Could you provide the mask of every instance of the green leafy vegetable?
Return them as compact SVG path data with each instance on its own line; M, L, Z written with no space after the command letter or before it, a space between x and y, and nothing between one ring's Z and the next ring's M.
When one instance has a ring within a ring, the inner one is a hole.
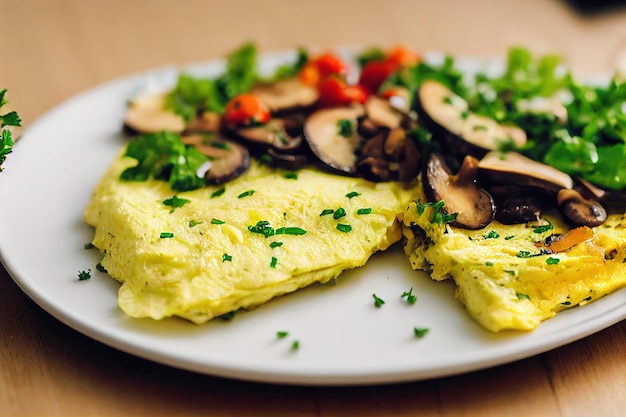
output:
M205 185L205 180L197 174L199 168L209 160L194 147L185 145L178 134L167 132L144 134L129 142L124 155L136 159L138 164L123 171L120 178L124 181L145 181L149 179L165 180L173 191L188 191L200 188Z
M78 273L78 280L80 281L89 280L91 277L91 269L86 270L80 271Z
M4 171L1 165L5 162L7 155L11 153L13 149L14 142L11 131L7 129L3 129L7 126L13 126L17 127L21 126L21 120L16 112L13 111L5 114L0 114L0 172ZM0 109L8 102L5 97L8 89L2 89L0 92Z
M177 208L179 208L192 201L190 200L179 197L175 195L174 196L170 198L163 201L163 205L171 207L170 213L174 211Z

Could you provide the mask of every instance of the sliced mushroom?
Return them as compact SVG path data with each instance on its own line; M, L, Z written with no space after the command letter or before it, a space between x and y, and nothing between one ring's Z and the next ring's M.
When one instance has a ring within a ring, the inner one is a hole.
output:
M414 140L409 137L403 128L395 128L390 130L383 130L375 136L367 140L358 156L357 169L359 175L371 181L379 182L384 181L398 181L407 184L415 180L421 169L421 152Z
M573 180L569 175L551 166L535 161L516 152L508 152L504 153L496 151L492 151L485 155L480 161L478 165L478 178L481 183L501 185L513 185L533 188L555 194L560 190L564 188L571 189L573 185Z
M575 190L571 189L563 189L558 192L557 199L558 208L565 218L572 224L576 226L582 226L595 227L600 225L606 221L607 217L607 213L603 206L596 201L586 199L579 193Z
M309 108L315 105L319 97L319 93L316 87L304 84L298 77L292 77L272 83L264 83L256 85L250 92L256 96L267 105L272 113L279 113L296 109Z
M457 213L457 217L451 224L457 227L474 230L484 228L493 221L495 213L495 202L489 193L477 185L476 178L478 167L478 160L470 155L466 156L459 171L453 175L441 154L432 153L425 166L422 174L425 196L431 202L445 201L444 209L447 214Z
M232 180L238 177L249 168L250 161L249 152L246 148L235 142L213 135L208 135L195 134L182 136L183 143L194 146L203 154L209 157L209 162L202 168L204 172L199 173L199 176L204 176L207 184L212 185L221 184Z
M536 221L540 219L542 208L541 210L542 204L536 196L531 196L524 198L507 198L502 201L497 203L497 209L495 217L496 220L504 224L518 224Z
M132 100L128 106L123 120L124 128L134 133L155 133L163 131L169 131L179 133L185 131L186 123L183 117L165 108L165 94L152 94L137 97Z
M367 100L365 104L365 109L367 116L375 125L391 129L396 128L401 126L404 116L400 111L393 107L388 100L379 96L372 95Z
M221 126L221 117L219 113L210 111L204 111L194 118L187 124L186 128L186 132L192 133L199 132L216 132L220 130Z
M304 126L304 132L305 138L315 156L327 167L336 172L348 175L355 175L357 171L356 167L357 157L355 152L360 147L362 139L357 130L357 119L364 114L364 106L351 106L349 107L339 107L320 109L311 114L307 119Z
M491 118L473 113L469 110L467 102L443 84L435 80L425 80L419 87L416 97L416 108L424 125L432 131L435 137L439 137L455 146L457 152L461 154L467 154L480 158L488 152L497 149L501 142L511 140L517 147L525 144L527 140L526 133L518 127L500 124Z
M286 169L295 171L304 167L309 163L309 158L307 154L293 154L277 152L275 149L271 148L267 150L267 155L269 158L269 163L271 167Z
M585 199L597 201L606 209L608 214L622 214L626 212L626 192L624 191L605 190L583 179L579 178L576 182L574 189L578 191Z
M233 133L240 138L252 149L259 152L265 152L268 148L272 148L277 151L282 152L292 153L302 149L304 141L301 135L294 137L289 134L285 127L285 123L282 119L274 118L267 123L259 126L249 127L245 127L234 130Z

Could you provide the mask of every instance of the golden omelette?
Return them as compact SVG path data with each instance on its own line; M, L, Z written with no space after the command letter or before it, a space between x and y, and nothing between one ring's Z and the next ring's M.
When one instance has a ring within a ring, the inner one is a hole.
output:
M299 170L296 178L254 162L242 176L226 184L222 195L216 196L221 187L208 187L176 194L176 198L190 200L178 208L163 204L175 194L164 181L127 182L118 180L122 171L136 163L133 158L119 157L108 170L95 189L84 213L85 221L96 229L93 243L104 255L101 263L110 276L122 282L118 296L119 307L131 317L159 319L177 315L198 324L241 308L248 309L264 303L276 296L291 292L316 282L324 283L338 276L342 271L364 265L370 256L400 240L402 233L396 216L414 199L415 189L405 189L397 183L373 183L360 178L338 176L307 168Z
M484 229L470 230L432 222L433 207L425 207L426 199L422 196L409 205L402 215L403 231L406 239L404 249L413 269L427 271L434 280L453 279L456 285L456 296L465 306L469 314L486 329L496 332L504 329L533 330L543 321L552 317L559 311L578 305L583 305L626 286L626 220L624 215L610 215L604 224L590 229L590 238L559 253L543 253L536 243L541 242L551 235L566 233L570 228L564 224L560 216L544 216L552 227L538 227L528 223L507 225L494 221Z

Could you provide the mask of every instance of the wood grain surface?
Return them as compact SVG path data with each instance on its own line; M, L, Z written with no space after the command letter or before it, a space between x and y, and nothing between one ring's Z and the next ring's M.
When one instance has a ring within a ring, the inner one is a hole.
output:
M254 40L263 52L303 46L322 48L349 45L387 46L402 42L420 51L436 51L469 56L503 56L511 45L524 45L539 53L554 52L563 55L575 72L582 75L610 71L626 48L626 9L614 7L592 13L581 13L569 3L553 0L330 1L272 0L261 1L121 0L95 1L67 0L0 0L0 88L9 88L12 107L19 110L25 126L61 102L86 89L128 74L171 64L184 64L221 57L246 40ZM352 387L303 387L262 384L218 378L175 369L122 353L88 338L55 320L29 299L0 266L0 416L418 416L626 416L626 321L566 346L520 361L481 371L439 379L393 385Z

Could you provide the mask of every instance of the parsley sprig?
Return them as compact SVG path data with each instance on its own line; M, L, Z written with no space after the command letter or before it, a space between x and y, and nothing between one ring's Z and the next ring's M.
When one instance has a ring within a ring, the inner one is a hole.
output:
M3 171L2 165L5 161L8 154L12 152L14 143L11 131L4 128L7 126L13 126L17 127L21 126L21 119L15 111L13 111L3 114L0 113L0 172ZM8 102L5 97L8 89L2 89L0 92L0 109Z

